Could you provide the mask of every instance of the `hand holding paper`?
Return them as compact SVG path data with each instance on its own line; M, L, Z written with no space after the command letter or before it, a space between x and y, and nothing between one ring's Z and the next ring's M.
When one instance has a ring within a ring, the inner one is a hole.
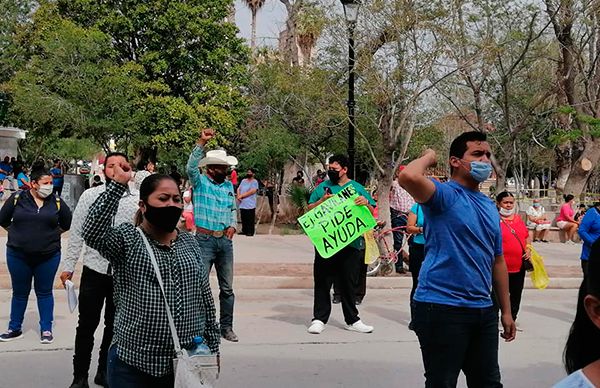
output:
M65 283L65 288L67 293L67 297L69 309L72 314L75 309L76 309L78 302L77 293L76 295L75 287L74 283L70 280L66 280Z

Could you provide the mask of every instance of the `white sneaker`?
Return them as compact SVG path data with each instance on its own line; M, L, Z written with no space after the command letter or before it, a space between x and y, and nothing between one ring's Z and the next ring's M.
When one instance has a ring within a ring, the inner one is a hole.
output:
M318 320L313 320L311 324L308 329L308 332L312 334L320 334L325 329L325 325L322 321Z
M362 333L371 333L374 329L374 327L366 325L360 320L351 325L346 326L346 329L350 331L354 331Z

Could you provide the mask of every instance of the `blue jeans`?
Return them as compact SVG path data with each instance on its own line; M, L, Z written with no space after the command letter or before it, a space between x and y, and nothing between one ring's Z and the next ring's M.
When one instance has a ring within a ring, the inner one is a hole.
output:
M117 353L117 345L113 344L110 348L108 354L107 380L109 387L124 388L168 388L174 386L174 375L170 374L158 377L148 374L120 360Z
M499 341L498 320L498 312L494 307L482 308L467 308L414 301L414 315L412 323L420 343L426 378L425 388L456 387L459 373L463 371L466 377L468 387L502 387L498 359L498 345Z
M233 290L233 275L234 271L233 264L233 246L232 241L225 237L218 238L200 233L195 236L202 251L202 257L208 274L215 265L220 291L219 295L220 309L220 324L221 330L233 327L233 318L234 302L235 298Z
M11 306L9 329L15 331L21 330L31 288L32 278L33 278L38 307L40 318L40 332L52 330L54 302L53 295L53 283L60 261L61 255L60 250L47 259L43 259L24 254L7 246L7 263L11 279L13 291Z

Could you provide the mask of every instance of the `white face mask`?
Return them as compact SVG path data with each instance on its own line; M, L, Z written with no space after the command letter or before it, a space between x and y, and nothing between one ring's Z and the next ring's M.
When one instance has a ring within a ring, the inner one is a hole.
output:
M514 214L515 210L514 208L510 210L504 208L500 208L499 211L500 215L507 217L508 217Z
M38 190L37 191L38 195L43 198L46 198L52 194L53 190L53 185L51 184L47 184L45 185L40 185Z

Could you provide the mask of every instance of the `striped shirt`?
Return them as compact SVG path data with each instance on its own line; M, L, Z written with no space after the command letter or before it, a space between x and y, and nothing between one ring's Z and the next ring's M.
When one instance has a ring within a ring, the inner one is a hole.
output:
M112 228L112 221L126 187L112 181L92 206L83 227L83 236L86 244L100 252L113 265L115 306L114 340L119 358L128 364L152 376L162 376L173 372L172 360L176 356L167 316L164 299L145 245L134 225L128 222ZM214 302L200 249L194 237L186 232L180 232L170 246L163 245L147 236L156 258L163 280L167 301L173 314L175 324L182 348L193 348L193 337L202 336L213 353L219 352L220 334L217 322Z
M221 231L230 227L237 228L237 221L236 202L233 185L229 180L219 184L206 175L200 173L198 167L200 160L204 157L205 153L202 146L196 145L189 157L187 165L187 173L193 188L194 218L196 226L206 229L216 231Z

